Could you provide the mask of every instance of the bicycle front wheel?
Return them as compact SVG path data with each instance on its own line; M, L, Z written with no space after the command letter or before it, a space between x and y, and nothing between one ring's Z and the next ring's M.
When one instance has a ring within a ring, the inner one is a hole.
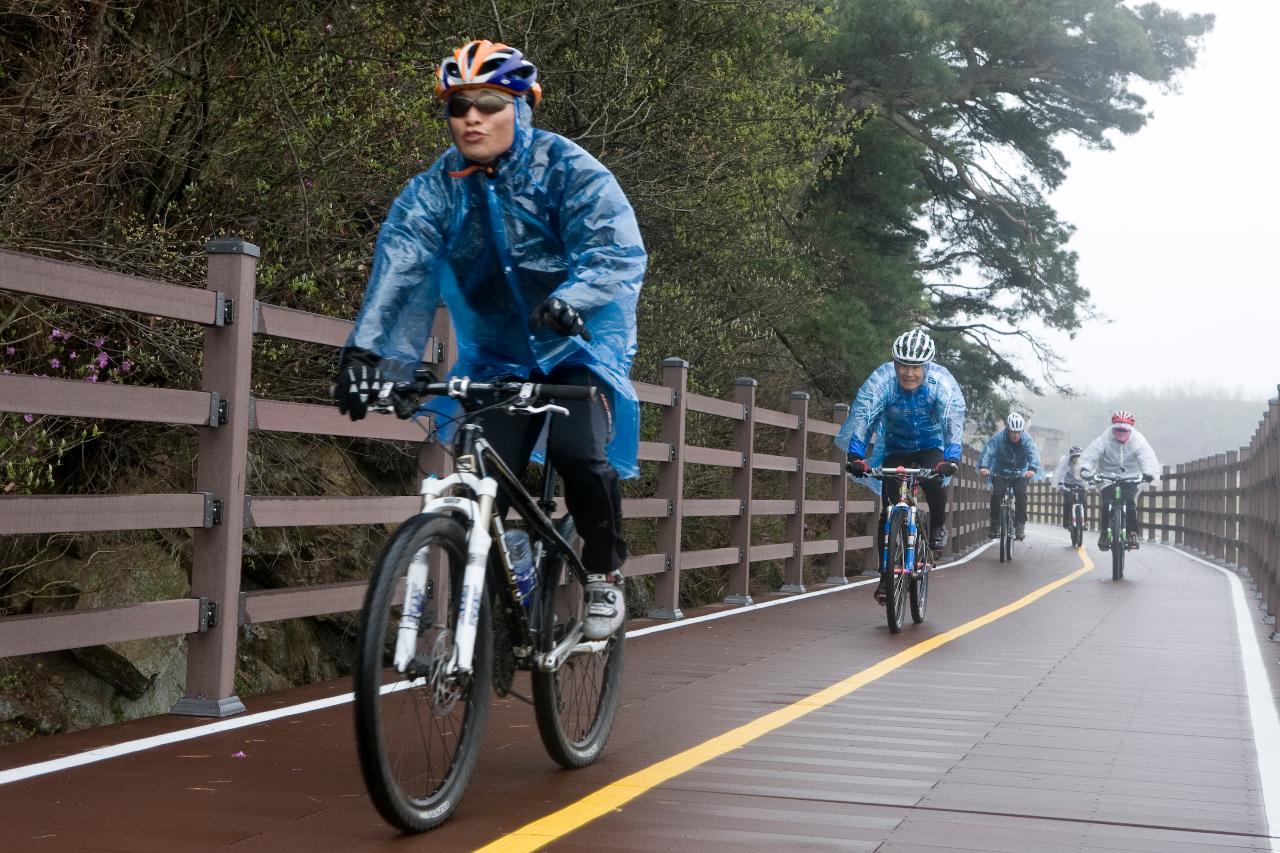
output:
M921 520L918 524L917 542L922 543L923 547L918 544L916 566L911 578L909 590L910 610L913 622L918 624L924 621L927 607L929 574L933 558L932 550L928 548L929 533L927 520Z
M1123 515L1123 509L1119 506L1120 502L1117 498L1113 507L1111 520L1112 528L1111 542L1110 546L1112 561L1112 581L1117 581L1123 578L1123 571L1127 541L1124 530Z
M453 814L474 770L485 731L492 677L492 633L487 596L481 601L471 674L449 674L462 577L467 554L466 535L460 523L448 516L417 516L405 521L388 542L370 584L364 603L355 674L355 727L362 774L374 805L387 822L406 832L422 832L438 826ZM405 578L415 554L447 568L450 591L445 619L435 620L436 601L430 589L410 606L409 618L420 611L415 657L404 675L394 666L394 654L401 621L406 615Z
M582 640L555 671L545 672L535 668L532 679L535 714L541 739L549 755L561 766L571 769L591 764L599 757L609 737L618 707L625 647L625 624L605 641L590 642ZM557 586L553 583L537 591L539 611L538 627L550 641L542 643L544 652L554 647L585 618L583 588L570 572L567 584Z
M908 578L906 572L907 530L907 520L905 511L894 512L891 524L889 541L890 557L888 565L890 585L886 599L886 618L889 629L892 633L898 633L903 627L908 604Z

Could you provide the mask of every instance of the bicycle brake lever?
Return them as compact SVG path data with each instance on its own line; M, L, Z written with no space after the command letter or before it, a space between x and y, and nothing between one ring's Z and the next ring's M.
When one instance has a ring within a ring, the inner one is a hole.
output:
M507 408L510 414L519 414L534 415L550 411L555 414L569 415L569 411L567 408L553 404L546 404L539 406L531 406L527 404L514 403Z

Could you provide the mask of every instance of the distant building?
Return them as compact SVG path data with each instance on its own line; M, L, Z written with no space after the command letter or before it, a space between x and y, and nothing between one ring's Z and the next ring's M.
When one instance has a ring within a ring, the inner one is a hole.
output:
M1066 431L1030 423L1027 429L1035 440L1039 449L1043 464L1046 468L1046 474L1051 474L1061 456L1068 451L1071 445L1070 437Z

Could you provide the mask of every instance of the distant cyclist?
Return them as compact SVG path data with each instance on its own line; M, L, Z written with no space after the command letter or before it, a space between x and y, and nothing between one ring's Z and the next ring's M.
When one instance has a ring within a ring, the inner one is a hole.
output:
M1086 480L1096 476L1121 477L1141 475L1142 484L1153 482L1160 475L1160 466L1156 455L1143 435L1135 429L1136 418L1131 412L1121 410L1112 414L1110 427L1087 446L1080 456L1079 475ZM1137 548L1140 538L1140 518L1137 512L1136 499L1141 488L1140 484L1126 484L1121 488L1129 520L1127 527L1130 547ZM1101 494L1101 518L1106 519L1110 511L1113 495L1112 489L1102 489ZM1109 550L1105 523L1100 526L1099 549L1105 551Z
M979 474L983 476L996 476L1012 478L1015 500L1015 538L1022 541L1025 537L1025 527L1027 511L1027 482L1042 470L1039 451L1033 436L1026 432L1026 420L1019 412L1011 412L1006 419L1006 428L996 433L988 442L981 457ZM990 505L990 538L998 537L1000 496L993 490Z
M874 466L928 468L945 477L955 473L961 456L961 442L965 419L965 401L958 383L946 368L933 362L937 350L934 341L923 329L917 328L900 335L892 345L893 360L878 367L859 388L848 416L835 439L836 446L847 453L847 469L855 476L866 476ZM947 543L945 479L940 478L923 481L930 516L930 548L941 551ZM888 479L883 483L881 525L884 520L884 509L898 500L900 483ZM884 604L888 578L882 574L874 598ZM866 458L872 436L877 438L870 463Z
M1053 475L1053 482L1063 493L1063 527L1070 530L1073 524L1072 513L1073 503L1077 501L1085 508L1087 518L1087 495L1085 491L1086 481L1079 476L1078 469L1082 448L1078 446L1073 446L1060 459Z

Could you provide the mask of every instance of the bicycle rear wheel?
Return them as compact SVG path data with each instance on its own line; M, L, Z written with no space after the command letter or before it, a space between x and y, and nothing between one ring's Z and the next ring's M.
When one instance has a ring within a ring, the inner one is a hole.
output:
M535 714L541 739L549 755L563 767L571 769L589 765L599 757L609 737L618 707L625 648L625 624L605 641L591 642L582 640L566 660L553 672L533 671L532 680ZM543 634L542 651L548 651L584 618L584 592L577 579L569 572L568 582L558 587L554 578L537 591L540 611L538 625Z
M917 546L917 556L915 570L911 576L909 588L910 609L913 622L918 624L924 621L927 607L929 574L934 555L928 545L929 539L928 519L922 519L918 521Z
M903 627L908 604L908 579L905 573L907 542L907 520L905 511L894 512L890 530L889 543L890 552L888 565L889 569L889 587L886 599L886 618L889 629L892 633L898 633Z
M360 767L372 801L385 820L405 832L420 832L434 828L452 816L474 770L486 726L492 675L492 632L487 595L480 606L471 675L449 675L446 667L454 651L453 638L467 548L465 531L453 517L418 515L405 522L389 540L373 576L364 603L355 672L355 724ZM443 625L434 621L435 602L429 591L415 609L422 610L414 661L410 666L411 679L395 670L394 654L401 617L405 616L404 582L411 560L423 550L428 563L443 561L449 572L449 605Z

